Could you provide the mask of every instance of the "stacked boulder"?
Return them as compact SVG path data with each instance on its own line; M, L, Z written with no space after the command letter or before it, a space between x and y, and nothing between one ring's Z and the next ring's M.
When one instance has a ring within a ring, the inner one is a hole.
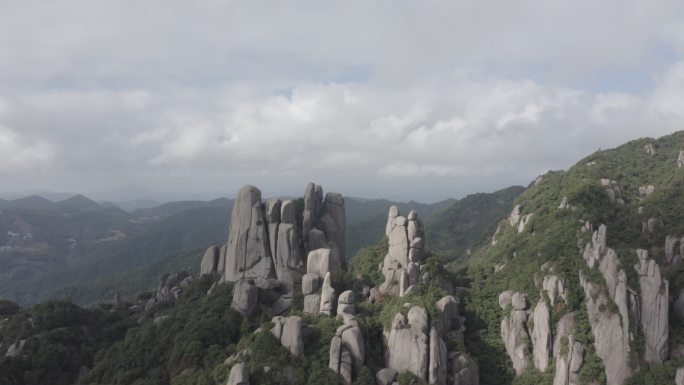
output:
M415 294L419 293L418 284L421 271L421 266L423 262L425 245L423 224L418 218L415 210L410 211L407 217L401 216L397 207L393 206L389 209L386 231L389 241L389 249L382 265L382 272L385 279L380 288L380 292L397 296Z
M304 247L307 253L311 251L323 248L328 248L337 256L342 266L346 266L345 244L346 224L346 217L344 203L344 199L340 193L328 193L323 198L323 191L321 186L310 183L305 190L304 200L303 223L302 227L304 243Z
M408 311L408 316L404 316L402 313L397 313L392 324L387 341L386 362L389 368L399 373L408 371L419 377L424 382L428 382L429 346L429 332L428 315L424 308L418 306L414 306Z

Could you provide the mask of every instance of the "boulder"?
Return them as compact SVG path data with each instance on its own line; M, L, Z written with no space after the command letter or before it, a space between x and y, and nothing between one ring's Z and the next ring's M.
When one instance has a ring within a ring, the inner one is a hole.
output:
M525 310L527 307L527 297L526 295L522 293L517 292L512 295L511 300L511 304L514 310Z
M449 295L442 298L436 302L436 306L439 311L440 316L439 318L439 322L442 334L443 336L452 329L452 323L458 322L459 314L459 301L453 296Z
M218 269L218 264L221 251L219 245L215 245L208 248L203 256L201 263L200 274L201 276L206 275L217 273Z
M684 385L684 367L681 367L677 369L675 379L675 385ZM680 155L681 157L681 153L680 151Z
M513 291L509 290L500 293L498 301L499 301L499 306L503 309L504 309L509 306L511 306L512 302Z
M296 316L292 316L287 318L282 329L281 344L294 356L299 358L304 352L302 329L302 321L300 317Z
M316 293L317 294L313 294L305 295L304 300L304 308L302 312L312 314L318 314L320 310L321 304L321 295Z
M320 282L320 277L315 273L307 273L302 276L302 292L305 296L316 292L319 290Z
M338 327L337 333L341 338L342 347L348 351L349 351L353 359L353 364L356 372L358 372L364 364L365 354L364 339L360 327L347 324Z
M334 289L331 284L331 276L329 271L325 276L323 283L322 288L320 299L320 307L319 312L324 314L331 315L333 311L333 309L335 302L336 293Z
M339 373L343 378L346 384L352 384L352 370L353 366L352 357L349 351L343 348L342 349L340 359L340 366Z
M377 372L375 376L377 385L392 385L397 375L396 371L390 368L383 368Z
M224 277L226 281L235 282L242 278L272 277L274 273L263 206L261 202L261 191L254 186L246 185L238 192L233 208L226 252L225 271Z
M250 316L254 311L256 309L258 297L258 289L252 279L241 279L235 283L233 290L233 297L231 307L244 316Z
M549 358L551 350L551 331L549 323L550 319L549 309L544 299L541 299L537 304L533 313L533 319L534 327L532 331L533 361L536 369L541 372L545 372L549 365Z
M395 218L399 216L399 210L397 206L391 206L388 213L388 218L386 226L386 236L389 236L394 226L394 222Z
M244 363L235 363L231 369L228 380L227 385L250 385L249 375L249 371L247 367Z
M329 352L329 368L335 372L339 373L341 353L342 347L342 341L340 336L334 335L331 340L331 344Z
M347 290L340 295L338 299L337 312L337 316L341 316L344 314L355 315L355 310L354 301L355 299L353 291Z
M668 357L669 311L669 282L662 277L659 267L655 260L648 257L648 251L640 249L636 251L639 261L634 267L639 277L640 293L640 309L639 313L644 339L644 359L651 364L662 364Z

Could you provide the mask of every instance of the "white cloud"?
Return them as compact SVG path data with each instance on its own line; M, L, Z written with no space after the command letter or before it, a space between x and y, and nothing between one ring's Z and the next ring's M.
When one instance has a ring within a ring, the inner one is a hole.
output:
M620 0L559 2L527 1L461 2L355 1L322 5L318 2L201 2L190 5L182 2L70 1L59 5L10 3L0 16L0 128L0 150L13 156L0 170L5 182L57 189L84 190L95 184L107 187L133 182L159 188L234 191L241 183L261 183L274 192L295 193L309 180L316 180L354 195L380 194L399 198L434 199L525 182L547 169L567 167L586 154L637 137L662 135L684 127L684 50L682 5L678 1L626 2ZM19 179L8 173L18 163L40 177ZM639 89L628 90L632 74L644 80Z

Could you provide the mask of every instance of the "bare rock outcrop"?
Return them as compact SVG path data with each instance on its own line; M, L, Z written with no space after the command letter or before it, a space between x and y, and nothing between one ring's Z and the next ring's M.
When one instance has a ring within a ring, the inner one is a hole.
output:
M556 329L556 334L554 338L553 347L553 357L557 359L560 354L561 346L563 338L569 337L575 327L575 313L571 312L566 314L558 321Z
M583 364L584 346L583 344L575 340L575 336L569 335L567 343L567 350L558 356L556 363L556 370L553 385L579 385L580 383L579 373Z
M551 329L549 324L550 320L550 312L545 300L542 298L537 304L533 312L533 319L534 327L531 335L533 350L533 359L535 368L541 372L545 372L549 365L549 358L551 351L551 340L552 342Z
M655 146L651 143L649 143L644 146L644 148L646 153L651 156L656 155L657 152Z
M524 232L526 227L534 215L535 214L530 213L525 215L521 217L518 227L518 233L522 233Z
M680 150L677 160L677 165L679 168L684 167L684 150Z
M263 207L261 201L261 191L254 186L246 185L240 189L236 198L232 212L226 254L224 280L234 282L242 278L270 277L274 276L274 270L270 250L267 227Z
M407 217L401 216L397 207L392 205L389 212L386 231L388 231L389 249L382 265L382 272L385 279L380 287L380 291L387 294L404 296L410 286L419 284L420 266L423 261L425 244L423 224L413 209ZM416 286L409 292L413 293L419 288Z
M235 283L233 290L233 296L231 306L234 309L244 316L249 316L253 313L257 306L258 294L258 290L253 279L241 279Z
M200 271L200 276L214 274L218 272L218 266L220 255L221 250L221 246L215 245L209 247L204 254L201 262Z
M499 297L499 303L503 310L510 306L512 307L509 315L504 316L501 322L501 334L507 353L513 364L516 375L522 375L530 365L531 361L530 356L530 348L528 342L530 340L526 326L528 316L527 311L527 300L525 294L519 293L502 292Z
M330 272L327 272L323 281L322 289L320 297L320 305L319 312L324 314L331 315L335 304L336 292L331 283L331 276Z
M551 306L554 306L559 300L566 301L567 297L566 289L564 280L557 275L553 274L549 274L544 277L542 283L542 287L546 292L549 298Z
M604 278L606 283L605 289L598 283L589 281L580 270L580 283L584 290L587 314L594 338L594 344L597 354L603 361L608 385L620 385L630 376L632 369L629 364L629 325L627 280L625 271L620 266L620 262L614 250L606 246L606 226L602 224L592 237L592 242L586 245L583 256L590 268L597 266ZM617 307L616 311L610 310L612 301Z
M274 317L272 320L274 326L271 330L271 332L292 355L299 358L303 353L304 349L302 329L302 319L297 316L292 316L290 317Z
M292 297L292 291L294 286L293 273L302 264L299 243L300 231L297 227L295 216L295 205L293 201L285 201L279 205L281 212L277 217L281 219L275 228L275 233L276 241L271 240L271 245L275 244L275 248L271 248L275 267L276 276L281 283L285 293ZM269 223L269 230L273 224Z
M337 329L335 335L332 339L329 354L329 367L337 373L341 374L347 384L351 383L353 379L364 365L365 354L364 339L360 328L354 316L344 317L344 324Z
M677 369L675 377L675 385L684 385L684 367L681 367Z
M522 205L516 205L513 209L509 216L508 220L510 225L515 227L519 225L518 224L521 218L522 214L522 209L523 209Z
M338 299L337 312L338 318L345 314L348 315L355 315L355 296L353 291L348 290L342 293L341 293Z
M407 317L400 313L395 316L388 338L386 354L386 362L388 367L400 373L408 371L414 374L423 380L427 382L428 378L428 363L429 359L428 344L428 317L426 311L421 307L415 306L410 309Z
M250 385L249 375L249 371L247 367L244 363L235 363L231 369L228 380L227 385Z
M476 361L468 354L464 352L451 352L449 355L449 360L451 364L450 372L452 380L451 384L456 385L479 385L479 367Z
M609 199L612 204L617 207L624 207L625 203L622 196L622 192L618 185L616 181L608 179L601 179L601 184L604 188Z
M645 348L644 359L649 363L662 364L668 357L668 330L669 315L668 311L669 301L669 282L662 277L659 267L655 260L648 257L648 251L637 249L638 263L634 266L639 278L640 292L640 321L644 335Z
M434 327L430 328L429 353L428 382L431 385L446 385L447 375L447 348L438 330Z

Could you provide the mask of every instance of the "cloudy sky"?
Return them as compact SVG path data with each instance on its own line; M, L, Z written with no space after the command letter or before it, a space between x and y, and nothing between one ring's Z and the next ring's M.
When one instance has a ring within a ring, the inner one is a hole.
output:
M258 184L266 194L300 194L310 179L347 195L431 201L528 182L548 169L566 168L591 152L644 136L656 137L684 128L684 10L681 0L465 1L182 1L96 0L39 2L0 0L0 191L52 190L89 193L132 184L157 191L221 193L230 196L244 183Z

